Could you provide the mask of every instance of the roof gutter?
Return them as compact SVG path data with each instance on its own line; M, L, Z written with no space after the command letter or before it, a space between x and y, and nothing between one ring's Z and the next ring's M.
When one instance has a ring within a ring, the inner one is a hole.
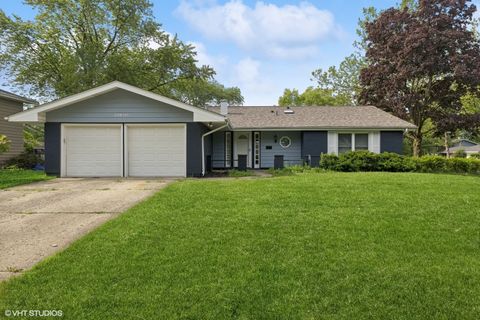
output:
M229 126L227 122L226 124L218 128L205 133L205 134L202 135L201 140L202 159L202 176L205 176L206 171L205 166L205 146L204 139L205 137L223 129Z

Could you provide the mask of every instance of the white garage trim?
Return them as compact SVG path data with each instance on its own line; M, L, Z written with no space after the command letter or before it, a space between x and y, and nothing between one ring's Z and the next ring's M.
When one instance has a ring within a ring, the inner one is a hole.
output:
M183 145L183 164L182 173L180 174L145 175L131 175L134 176L178 176L187 177L187 127L185 123L180 124L124 124L124 143L125 175L127 177L131 176L130 165L131 159L129 159L129 152L130 148L129 143L129 128L141 128L150 127L162 129L163 128L182 128L184 137L182 145Z
M120 165L118 175L113 176L123 177L124 166L123 155L123 137L124 137L122 124L61 124L61 129L60 158L61 156L60 167L61 177L68 177L67 160L67 148L66 144L68 131L68 128L79 127L84 127L88 128L97 127L119 128L120 149L119 156L118 154ZM97 176L102 176L100 175L94 175Z
M164 103L171 106L188 111L193 112L193 118L195 122L219 122L223 123L226 121L226 117L215 112L207 110L203 108L197 107L172 99L160 95L128 84L117 81L113 81L113 82L76 94L57 100L44 104L40 106L17 113L8 117L8 121L15 122L45 122L46 118L45 116L46 112L56 110L75 103L82 101L119 89L134 93L147 98Z

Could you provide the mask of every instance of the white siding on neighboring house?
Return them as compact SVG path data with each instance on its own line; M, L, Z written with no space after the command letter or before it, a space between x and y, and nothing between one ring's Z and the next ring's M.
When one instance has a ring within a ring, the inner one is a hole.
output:
M4 99L0 97L0 134L7 136L7 139L11 141L10 148L7 152L0 154L0 164L4 163L7 160L20 154L24 150L23 133L23 124L10 122L9 122L3 118L19 112L23 110L23 103Z

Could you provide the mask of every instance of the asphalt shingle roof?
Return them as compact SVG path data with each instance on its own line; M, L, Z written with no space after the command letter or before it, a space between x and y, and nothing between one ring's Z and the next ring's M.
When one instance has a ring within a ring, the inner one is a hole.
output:
M415 129L414 125L410 123L372 106L345 106L337 107L313 106L291 107L293 114L285 114L286 108L275 106L258 106L252 107L244 106L240 107L232 106L228 109L228 117L230 124L233 129L252 129L256 128L260 129L293 128L303 129L310 128L339 129ZM212 111L218 112L219 108L212 108Z
M7 99L21 102L34 104L38 102L37 101L27 98L21 96L4 90L0 89L0 97L5 98Z
M449 153L453 153L457 151L462 150L466 152L476 152L480 153L480 145L477 145L473 146L464 146L450 147L449 149ZM446 153L446 150L444 150L440 153Z

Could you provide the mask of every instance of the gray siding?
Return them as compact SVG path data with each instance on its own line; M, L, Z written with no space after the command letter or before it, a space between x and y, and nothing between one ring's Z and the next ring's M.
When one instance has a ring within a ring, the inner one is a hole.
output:
M399 154L403 154L403 132L401 131L381 131L380 134L380 152L390 152Z
M23 103L0 98L0 134L6 135L7 139L11 141L10 148L7 152L0 154L0 164L4 163L7 160L18 155L23 152L24 148L23 133L23 124L18 123L9 122L3 118L22 111L23 109Z
M47 122L64 122L117 123L121 122L138 123L167 122L189 122L193 121L193 113L129 92L122 90L116 90L111 92L46 113Z
M261 133L261 168L270 168L274 166L274 155L284 155L285 166L296 165L300 165L303 163L302 158L302 153L301 136L301 132L295 131L280 132L271 131L265 131ZM291 138L292 142L290 147L285 149L281 147L278 141L282 136L288 136ZM274 142L274 136L277 135L277 142ZM268 151L267 146L273 147Z
M212 167L215 168L224 168L225 148L225 132L221 131L222 132L216 132L212 134Z
M321 153L328 153L328 131L303 131L302 134L302 157L305 161L310 155L311 161L310 166L318 167Z
M44 126L45 152L45 172L50 175L60 176L60 169L61 147L61 123L50 123L46 122Z
M201 140L203 134L209 131L207 127L201 123L190 122L192 123L187 123L187 176L201 176L202 172L202 144ZM209 155L211 155L210 151L211 147L208 136L205 139L205 158Z

